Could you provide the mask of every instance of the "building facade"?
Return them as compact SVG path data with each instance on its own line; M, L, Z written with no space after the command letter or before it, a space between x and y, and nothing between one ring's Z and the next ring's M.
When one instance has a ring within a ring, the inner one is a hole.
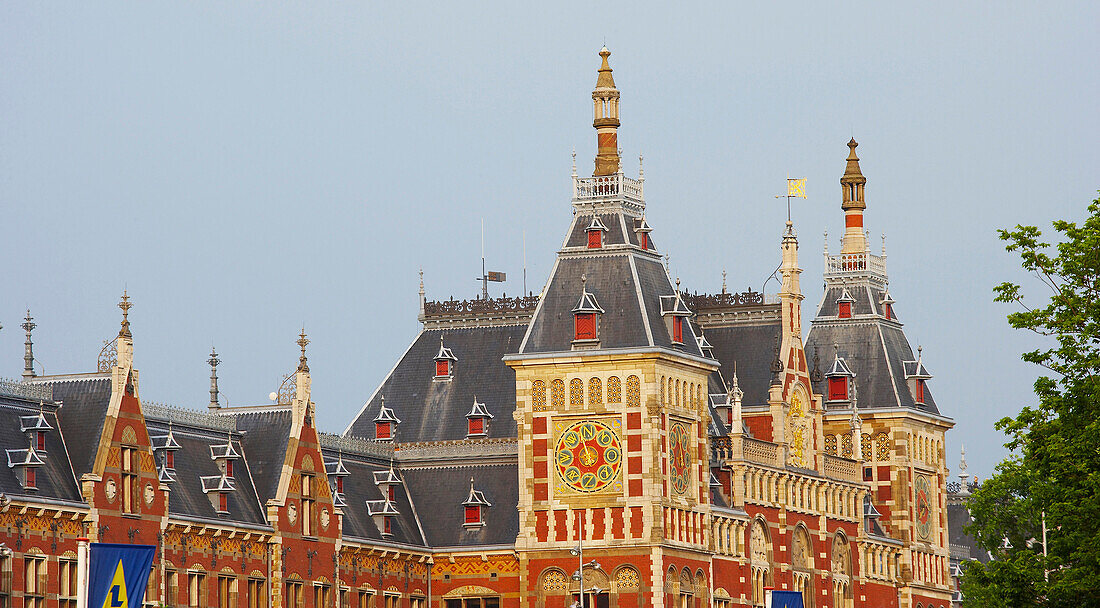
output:
M103 349L95 372L53 376L35 375L30 312L26 317L24 377L0 385L0 429L9 462L0 479L0 607L75 607L78 539L156 545L147 598L148 605L242 607L563 608L579 601L593 608L762 606L767 588L797 590L812 608L871 606L941 608L950 604L951 585L944 434L952 425L932 397L920 348L914 356L888 291L885 256L870 253L863 228L865 182L852 140L841 184L845 229L840 255L826 255L825 289L810 331L803 333L798 236L790 220L777 234L781 281L780 293L689 293L670 277L646 217L644 178L625 175L618 146L619 96L605 47L592 97L598 146L591 178L573 172L572 215L552 270L541 293L518 298L428 301L420 283L420 333L340 436L316 429L305 331L298 338L299 362L267 405L225 408L219 402L216 352L211 353L210 403L202 412L143 401L124 294L120 334Z

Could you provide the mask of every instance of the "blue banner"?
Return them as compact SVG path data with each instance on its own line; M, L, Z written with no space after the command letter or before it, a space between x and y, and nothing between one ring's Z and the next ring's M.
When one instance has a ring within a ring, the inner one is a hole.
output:
M143 602L156 547L147 545L92 543L90 547L89 562L89 601L88 608L140 608Z
M771 608L804 608L802 593L795 591L787 591L773 590L771 593Z

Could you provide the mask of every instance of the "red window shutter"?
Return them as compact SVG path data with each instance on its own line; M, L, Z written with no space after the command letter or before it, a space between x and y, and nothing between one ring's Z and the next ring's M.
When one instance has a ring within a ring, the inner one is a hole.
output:
M484 431L484 420L480 417L468 418L468 435L482 434Z
M390 438L391 431L389 422L376 422L376 439L386 439Z
M226 492L219 492L219 511L226 512L228 511L228 497Z
M387 488L387 497L390 502L395 502L395 489L393 485L389 485Z
M343 477L337 477L336 480L336 489L337 493L342 493L344 492L343 487Z
M596 324L595 313L575 313L575 340L592 340L596 339Z
M449 376L449 361L446 360L436 361L436 377Z
M840 377L838 378L829 378L829 400L848 400L847 378Z
M892 306L893 305L886 303L884 307L885 316L887 320L893 319Z
M37 431L36 449L43 452L46 448L46 435L45 431Z
M165 454L165 464L166 468L170 469L174 469L174 450L168 450Z
M838 316L841 318L851 318L851 302L839 302Z
M469 524L474 523L480 523L481 521L480 506L476 505L467 505L465 508L465 523Z
M925 379L916 379L916 403L923 403L924 401Z
M602 247L602 230L592 230L588 232L588 247L593 249Z
M234 475L234 460L226 460L226 475L230 477Z
M644 249L648 249L648 233L641 233L639 238L640 246Z
M672 325L673 329L673 334L672 338L673 342L682 343L683 341L683 318L678 316L673 317Z
M384 533L389 534L391 533L391 516L384 516Z
M26 488L37 488L36 479L36 469L32 467L27 467L26 472Z

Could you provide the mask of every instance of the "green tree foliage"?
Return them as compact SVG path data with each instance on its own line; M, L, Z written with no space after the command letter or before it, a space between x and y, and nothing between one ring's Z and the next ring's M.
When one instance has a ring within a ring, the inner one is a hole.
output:
M982 547L993 554L995 561L988 564L968 563L964 570L962 586L966 606L1045 607L1100 607L1100 198L1088 206L1088 216L1082 225L1062 220L1052 224L1061 237L1053 250L1034 225L999 231L1009 250L1020 254L1022 266L1050 289L1049 301L1041 308L1028 306L1019 284L1005 283L995 289L997 301L1017 304L1021 309L1007 316L1011 326L1049 337L1048 347L1023 354L1023 359L1050 370L1035 382L1036 405L1024 408L1017 417L1001 419L995 426L1007 434L1011 456L998 465L996 474L984 482L968 502L974 523L968 530ZM1048 556L1044 558L1041 539L1044 513L1046 522Z

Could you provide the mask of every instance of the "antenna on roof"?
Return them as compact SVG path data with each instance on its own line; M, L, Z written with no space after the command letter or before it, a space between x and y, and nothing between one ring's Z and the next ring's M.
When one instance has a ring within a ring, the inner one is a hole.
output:
M525 229L522 232L522 241L523 263L523 289L521 293L525 296L527 294L526 283L526 248Z
M507 273L494 271L490 272L486 272L485 249L484 226L484 217L481 222L482 236L481 234L482 264L482 275L477 280L482 281L482 299L487 301L489 299L488 294L488 282L505 282Z

